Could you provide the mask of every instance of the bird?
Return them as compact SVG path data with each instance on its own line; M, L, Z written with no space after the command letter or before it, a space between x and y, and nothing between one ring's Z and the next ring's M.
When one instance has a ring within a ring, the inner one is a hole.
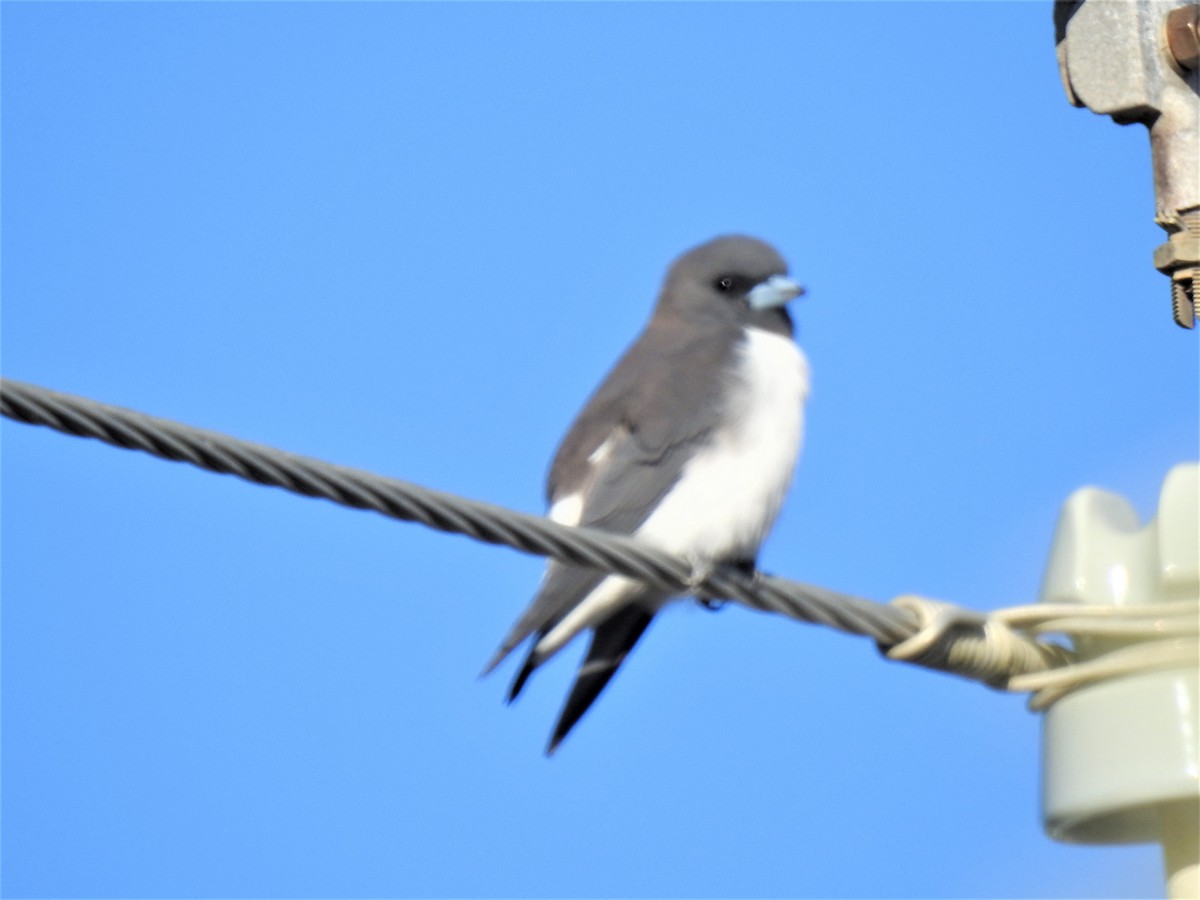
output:
M726 235L705 242L680 255L669 267L648 322L588 399L559 445L546 480L547 517L555 522L625 534L686 560L696 583L718 566L729 564L754 572L758 550L781 509L801 447L810 376L807 359L795 342L787 303L806 291L788 276L788 264L774 247L752 236ZM627 577L550 560L536 595L505 637L482 674L493 672L520 644L533 640L506 696L509 703L516 699L532 673L583 631L592 631L589 646L545 750L551 756L599 695L672 594Z

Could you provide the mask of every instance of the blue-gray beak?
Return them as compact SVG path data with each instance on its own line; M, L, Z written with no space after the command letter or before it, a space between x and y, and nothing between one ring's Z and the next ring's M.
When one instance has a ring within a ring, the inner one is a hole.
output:
M795 282L781 275L774 275L756 286L747 294L747 300L750 307L757 310L779 307L804 294L804 288Z

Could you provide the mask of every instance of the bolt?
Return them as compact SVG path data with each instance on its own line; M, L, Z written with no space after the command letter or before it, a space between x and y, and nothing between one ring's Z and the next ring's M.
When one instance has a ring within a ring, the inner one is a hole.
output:
M1172 10L1167 16L1165 30L1167 47L1171 56L1180 67L1186 70L1196 70L1200 65L1200 4L1192 4Z
M1181 327L1191 329L1195 327L1196 309L1194 295L1196 280L1196 272L1189 273L1179 273L1173 281L1172 286L1172 309L1174 321ZM1181 274L1187 277L1179 277Z
M1168 233L1168 241L1154 250L1154 267L1172 279L1172 311L1175 322L1183 328L1194 329L1200 300L1197 294L1197 286L1200 282L1200 207L1193 207L1174 215L1160 217L1156 219Z
M1155 255L1156 268L1172 278L1172 312L1176 324L1187 329L1195 329L1198 302L1197 287L1200 282L1200 207L1187 209L1171 219L1166 226L1170 231L1167 244L1157 248Z

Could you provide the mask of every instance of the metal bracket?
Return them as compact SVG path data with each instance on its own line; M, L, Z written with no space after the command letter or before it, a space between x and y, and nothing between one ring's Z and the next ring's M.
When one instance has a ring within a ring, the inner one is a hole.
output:
M1155 250L1154 266L1172 279L1172 308L1176 324L1189 329L1196 325L1196 284L1200 277L1200 23L1200 4L1181 5L1175 0L1056 0L1054 12L1059 69L1070 103L1113 118L1119 124L1141 123L1149 128L1156 199L1155 221L1168 233L1168 241Z

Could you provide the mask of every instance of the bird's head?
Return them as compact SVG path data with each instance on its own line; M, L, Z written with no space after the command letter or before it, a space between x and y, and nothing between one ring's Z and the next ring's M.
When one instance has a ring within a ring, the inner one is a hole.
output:
M790 320L786 308L787 302L805 293L801 286L787 277L787 264L780 254L768 244L755 238L743 236L723 236L702 244L684 253L671 265L659 297L657 311L676 315L692 321L709 321L743 325L756 325L773 330L790 330Z

